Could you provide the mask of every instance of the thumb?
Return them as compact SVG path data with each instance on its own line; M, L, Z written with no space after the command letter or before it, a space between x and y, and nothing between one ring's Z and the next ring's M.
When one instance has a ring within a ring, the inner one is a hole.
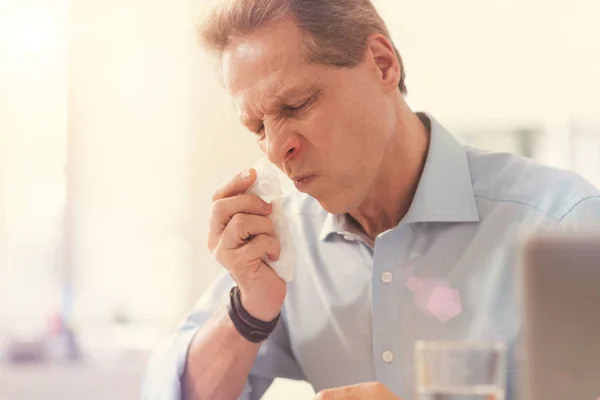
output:
M213 193L212 200L215 201L221 199L239 195L243 193L251 187L256 180L257 176L256 170L252 168L243 171L235 176L230 180L226 182L216 189Z

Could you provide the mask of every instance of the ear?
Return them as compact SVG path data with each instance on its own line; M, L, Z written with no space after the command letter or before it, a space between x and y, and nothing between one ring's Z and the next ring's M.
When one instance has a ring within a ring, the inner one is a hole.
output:
M390 40L378 33L368 36L366 44L366 56L373 64L376 68L379 82L387 89L392 90L398 89L398 87L402 72L394 47Z

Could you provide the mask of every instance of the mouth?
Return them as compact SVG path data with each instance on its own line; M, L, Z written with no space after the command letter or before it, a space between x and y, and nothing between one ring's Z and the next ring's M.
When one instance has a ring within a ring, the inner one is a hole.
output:
M315 175L303 175L301 176L296 176L291 178L294 183L294 184L299 191L305 191L308 186L313 182L316 177Z

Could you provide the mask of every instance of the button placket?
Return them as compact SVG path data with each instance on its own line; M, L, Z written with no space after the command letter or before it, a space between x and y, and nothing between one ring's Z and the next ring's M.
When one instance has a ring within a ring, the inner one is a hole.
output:
M377 237L374 248L372 287L373 354L375 363L375 375L377 380L385 384L395 393L401 393L406 390L405 381L399 378L405 373L410 374L412 366L412 359L406 356L404 349L411 344L403 342L402 307L410 308L410 304L401 303L402 289L392 282L400 282L402 266L407 260L412 242L412 237L414 233L410 225L404 225Z

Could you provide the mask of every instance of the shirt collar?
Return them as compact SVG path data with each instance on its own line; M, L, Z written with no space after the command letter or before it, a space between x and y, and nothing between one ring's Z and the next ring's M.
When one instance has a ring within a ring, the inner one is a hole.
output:
M422 222L479 222L480 218L475 199L468 160L463 144L451 134L436 120L427 113L426 117L430 119L430 142L426 162L414 197L409 210L401 222L403 224ZM322 241L332 233L346 233L346 215L335 215L327 213L324 223L319 236Z
M320 240L325 240L330 234L335 233L342 235L351 234L358 234L357 230L351 229L348 225L348 219L346 214L335 214L327 213L319 237Z
M470 169L464 145L444 128L439 122L429 115L427 115L431 122L431 132L430 143L426 162L415 195L408 212L401 223L426 222L476 222L480 221L472 184Z

